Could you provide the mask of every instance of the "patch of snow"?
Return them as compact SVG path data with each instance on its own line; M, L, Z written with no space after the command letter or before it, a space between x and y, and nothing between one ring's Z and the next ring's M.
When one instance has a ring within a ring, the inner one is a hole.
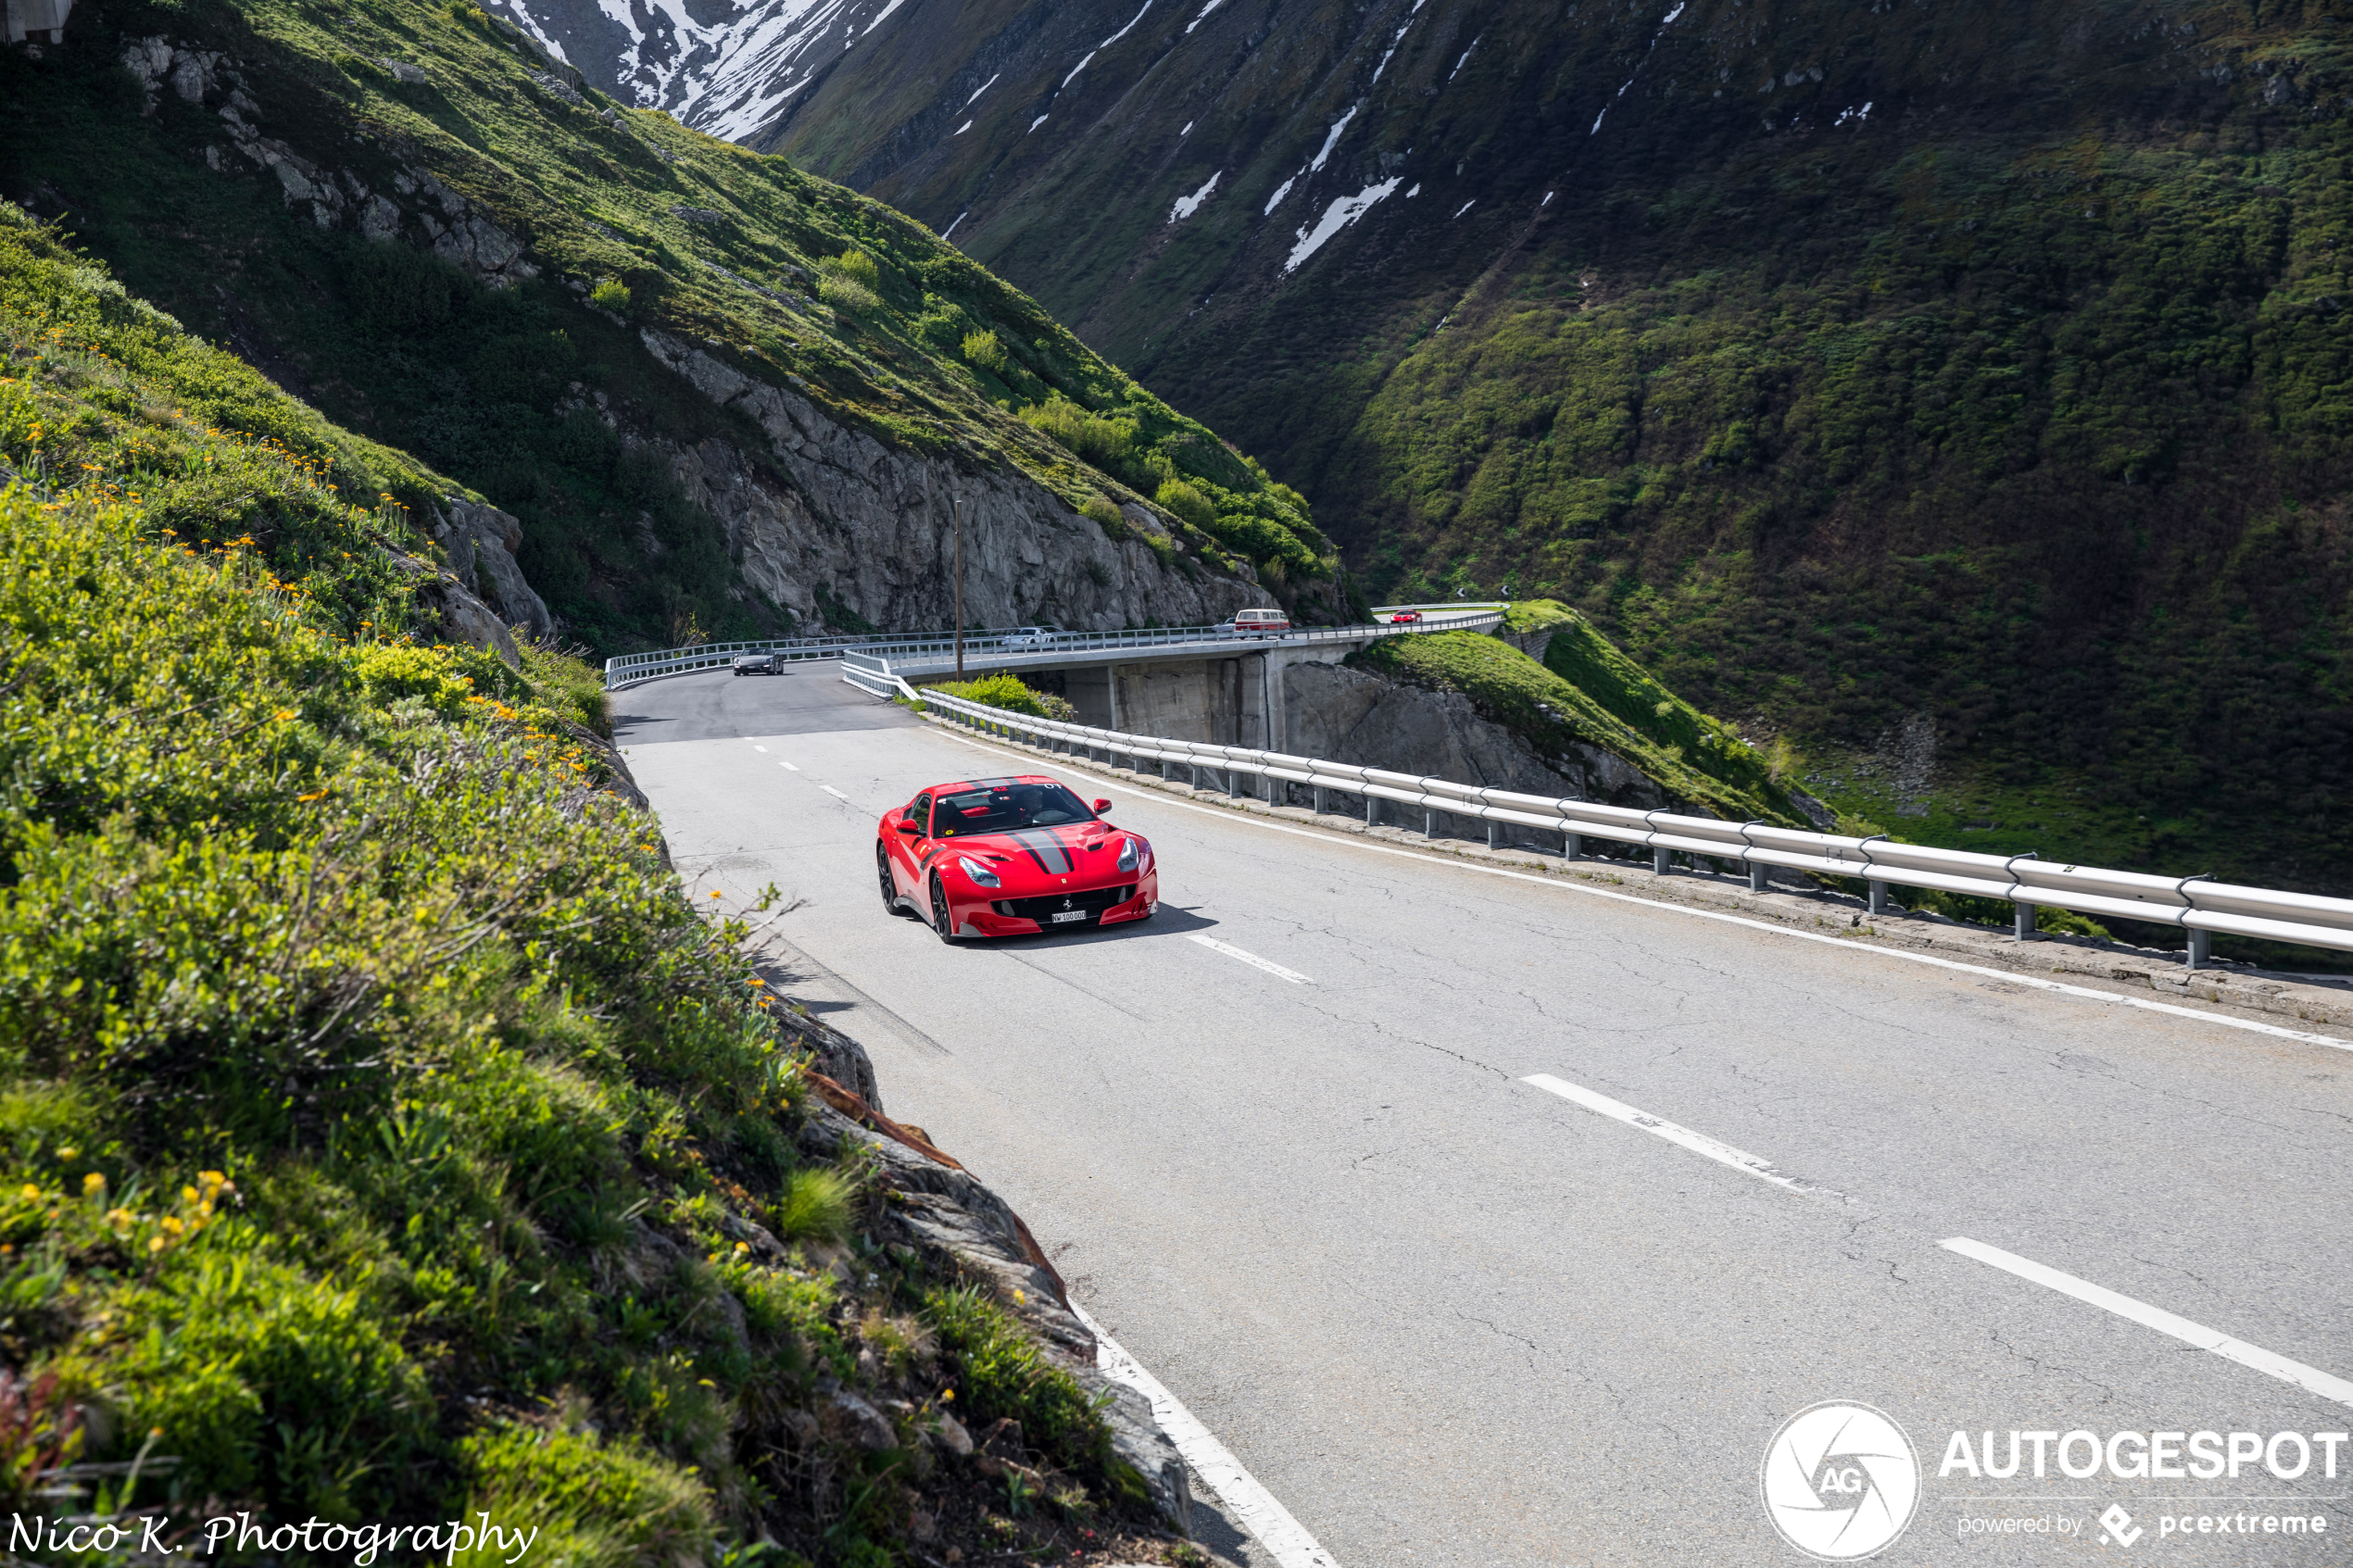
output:
M1548 207L1550 202L1554 197L1556 193L1548 191L1547 194L1540 205L1540 211L1543 207Z
M1207 0L1207 3L1186 30L1188 35L1204 19L1223 4L1225 0Z
M870 34L877 28L896 10L904 4L904 0L889 0L885 6L862 31Z
M1404 193L1405 196L1410 199L1418 195L1421 185L1417 182Z
M1470 201L1466 201L1452 217L1458 220L1462 215L1469 210L1471 207L1475 205L1476 198Z
M1392 193L1402 182L1402 176L1393 178L1367 187L1353 196L1339 198L1332 202L1312 231L1302 231L1283 267L1285 274L1292 272L1341 229L1355 221L1374 205Z
M1290 192L1296 182L1298 176L1294 176L1281 183L1270 196L1264 209L1264 215L1269 215Z
M1479 37L1475 36L1472 44L1467 47L1446 80L1450 82L1460 70L1476 49Z
M1214 173L1204 184L1190 194L1177 198L1173 206L1169 220L1171 224L1190 217L1213 193L1222 174L1222 170Z
M1180 137L1189 134L1192 127L1194 122L1189 121L1179 133Z
M1851 119L1858 122L1866 120L1873 106L1872 102L1868 101L1858 108L1850 107L1843 111L1834 121L1834 125L1843 125Z
M1361 104L1352 107L1331 128L1322 147L1309 164L1307 172L1320 172L1324 167L1336 144L1347 126L1361 107Z
M960 135L970 130L975 121L969 119L963 125L959 127L956 132L952 132L953 135Z
M1597 116L1589 132L1589 137L1597 133L1609 107L1605 104L1603 109Z
M1000 78L1001 72L995 74L967 99L967 107Z
M1047 115L1041 115L1035 119L1025 134L1032 133L1051 117Z
M941 236L943 243L947 242L952 234L955 229L970 212L968 208L966 211L959 214L958 218L951 222L948 229Z
M1066 76L1062 86L1065 87L1102 50L1116 43L1133 30L1157 0L1144 0L1144 5L1126 25L1101 43Z

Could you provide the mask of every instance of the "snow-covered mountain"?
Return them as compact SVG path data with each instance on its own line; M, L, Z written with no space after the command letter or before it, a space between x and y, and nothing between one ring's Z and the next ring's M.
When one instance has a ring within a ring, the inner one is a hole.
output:
M491 6L617 96L643 107L662 108L696 129L728 140L748 140L774 124L787 105L901 8L906 0L770 0L742 6L723 0L494 0Z

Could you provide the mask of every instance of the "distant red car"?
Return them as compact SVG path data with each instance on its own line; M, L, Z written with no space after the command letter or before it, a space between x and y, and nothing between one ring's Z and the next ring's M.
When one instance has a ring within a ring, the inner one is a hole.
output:
M1421 618L1420 612L1410 610L1402 610L1393 613L1390 619L1390 623L1394 624L1412 623L1418 622Z
M944 943L1149 919L1157 910L1157 869L1151 847L1141 835L1112 827L1100 817L1113 803L1098 798L1090 808L1052 778L1026 774L934 785L882 817L875 854L880 891L887 909L926 919Z

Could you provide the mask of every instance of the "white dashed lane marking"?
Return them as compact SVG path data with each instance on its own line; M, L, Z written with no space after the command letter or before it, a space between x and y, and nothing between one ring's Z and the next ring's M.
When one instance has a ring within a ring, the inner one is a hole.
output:
M2108 1311L2342 1404L2353 1406L2353 1383L2208 1328L2149 1304L1973 1239L1957 1236L1938 1243L1943 1248L1975 1260Z
M1237 947L1202 934L1188 934L1189 940L1293 984L1313 984L1309 977L1274 963Z
M1738 1171L1794 1192L1822 1191L1818 1186L1776 1170L1772 1162L1706 1135L1638 1110L1611 1098L1549 1074L1534 1074L1522 1081L1609 1118L1641 1129Z
M840 791L829 785L820 784L819 788L848 804L849 798Z

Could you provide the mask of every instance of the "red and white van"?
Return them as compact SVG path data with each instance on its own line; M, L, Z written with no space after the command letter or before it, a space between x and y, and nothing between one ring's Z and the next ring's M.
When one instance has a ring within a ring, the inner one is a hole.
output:
M1287 612L1279 608L1245 608L1237 612L1232 621L1237 635L1264 635L1286 633L1291 629Z

